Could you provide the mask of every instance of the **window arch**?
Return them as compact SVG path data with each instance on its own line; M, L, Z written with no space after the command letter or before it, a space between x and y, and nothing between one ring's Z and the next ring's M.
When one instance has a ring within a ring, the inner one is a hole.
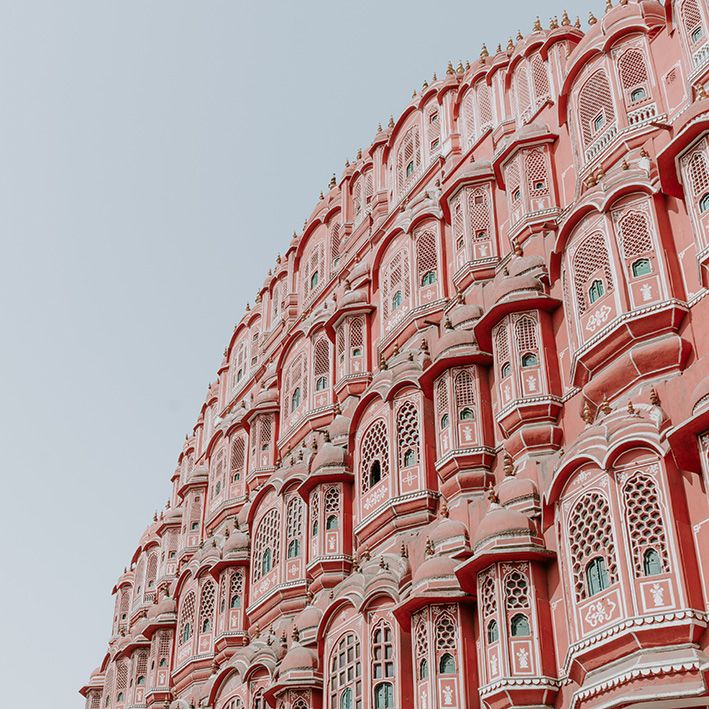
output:
M418 412L415 404L411 401L406 401L399 408L397 414L397 439L399 454L399 459L401 467L408 467L418 462L419 458L420 437Z
M394 644L393 633L390 625L384 621L380 621L375 627L372 632L372 675L373 679L391 678L395 675L394 650Z
M397 178L397 187L399 192L404 191L417 176L418 169L421 164L421 157L420 134L418 125L413 125L408 128L404 134L397 152L396 164Z
M510 623L511 633L512 637L529 636L531 633L529 621L526 615L520 613L513 616Z
M577 602L590 596L592 587L588 582L589 577L587 568L594 559L601 558L602 566L596 562L592 573L603 581L602 568L607 570L608 585L615 583L617 579L615 555L615 546L612 529L610 508L606 497L599 492L591 491L582 496L574 507L569 519L569 538L574 586Z
M492 225L490 204L489 187L478 187L468 192L468 215L472 240L477 244L491 240L492 235ZM485 255L492 256L493 254L485 249Z
M701 213L705 213L709 208L709 193L705 193L699 201L699 208Z
M305 351L299 351L285 367L285 375L283 379L282 398L282 415L285 422L293 419L296 412L300 411L301 406L304 405L307 399L308 383L308 359Z
M669 570L669 561L665 529L657 485L651 477L644 473L637 473L630 478L623 487L623 497L626 509L627 529L633 560L633 565L636 578L663 573Z
M367 492L380 481L388 477L389 469L388 435L387 426L383 419L377 419L370 427L364 435L360 449L360 482L363 493Z
M289 501L287 505L287 528L288 550L288 558L294 558L300 556L301 546L302 525L303 511L302 500L299 496L295 495Z
M236 571L231 575L229 590L230 595L229 604L229 609L236 609L241 608L242 604L243 589L244 583L244 577L242 571Z
M185 597L181 605L181 609L178 636L181 644L185 644L191 640L193 634L196 600L194 592L190 591Z
M389 682L381 682L375 686L374 693L374 709L393 709L394 705L394 698L393 685Z
M321 337L315 342L314 353L314 371L315 387L316 391L322 391L328 388L329 384L330 352L329 342L326 337Z
M492 644L499 639L499 631L497 621L493 619L489 621L487 628L487 635L488 643Z
M242 480L244 475L246 447L244 436L238 435L232 442L231 446L230 463L230 476L232 482L238 482Z
M680 7L680 14L684 30L688 41L692 50L693 50L701 43L705 36L705 30L701 11L697 0L684 0Z
M455 660L452 654L448 653L444 653L440 658L439 663L439 672L444 675L449 674L455 674L456 670L456 665Z
M202 585L200 600L200 608L199 625L201 633L207 633L212 631L213 625L213 617L215 605L216 587L212 581L207 581Z
M599 134L615 121L615 115L612 95L608 79L603 69L598 69L589 78L580 90L578 96L578 113L584 145L587 149L594 141Z
M432 229L428 228L418 233L416 239L416 249L417 275L419 286L422 287L435 284L438 279L438 260L436 235Z
M274 563L278 561L280 529L280 515L277 508L271 508L264 516L259 524L255 539L253 567L253 580L257 581L270 572L274 567Z
M572 268L574 287L579 315L583 315L595 301L604 295L613 291L613 284L611 272L609 255L604 237L600 232L594 232L584 239L575 251L572 262ZM598 278L596 274L600 274L603 278Z
M515 322L515 338L518 349L522 356L520 360L522 367L526 367L537 366L539 362L538 356L539 348L537 328L537 320L529 315L525 315Z
M505 604L508 609L528 608L530 606L528 580L525 574L517 570L513 570L505 576Z
M649 87L647 71L647 62L644 53L638 48L630 48L619 57L617 64L621 83L626 99L629 104L635 104L647 98L649 91Z
M330 657L328 683L327 689L332 709L360 709L362 701L362 679L360 645L359 641L354 633L349 632L342 636L333 649Z
M549 188L547 170L547 162L545 154L542 150L535 149L528 152L525 157L525 165L529 194L533 197L539 197L549 194Z
M447 612L443 612L437 620L435 628L436 646L436 650L454 650L457 646L457 621Z
M456 409L458 420L473 420L475 407L475 381L471 370L466 369L457 373L454 380L454 388L456 403Z
M441 429L447 428L449 419L448 410L449 403L448 386L447 379L443 378L438 381L436 388L436 405L438 417Z
M409 255L405 244L400 243L399 248L383 268L381 281L383 318L384 322L395 313L400 314L408 310L410 297L410 287Z

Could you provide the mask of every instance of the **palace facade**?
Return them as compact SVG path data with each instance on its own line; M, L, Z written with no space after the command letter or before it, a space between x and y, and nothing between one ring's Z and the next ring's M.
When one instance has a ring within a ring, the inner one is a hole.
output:
M709 701L709 497L709 97L709 7L707 0L611 2L582 26L563 15L469 64L453 66L415 92L410 102L329 185L299 233L295 233L237 324L171 477L170 502L151 520L114 588L115 608L107 652L81 691L88 709L402 709L536 707L704 707Z

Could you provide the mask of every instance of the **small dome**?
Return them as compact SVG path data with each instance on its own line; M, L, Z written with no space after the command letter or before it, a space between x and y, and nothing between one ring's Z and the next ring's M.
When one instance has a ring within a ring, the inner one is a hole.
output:
M490 503L490 508L478 527L476 531L474 543L476 547L484 541L493 537L517 534L534 534L534 528L531 520L525 515L520 512L502 507L497 501Z
M156 605L156 616L173 613L177 612L176 611L177 605L175 599L165 594L160 601Z
M332 440L336 440L348 436L351 422L351 419L345 416L341 412L334 417L334 418L327 430Z
M505 477L502 482L498 485L497 492L500 504L504 506L522 500L532 498L538 499L539 495L537 487L533 480L526 478L521 478L516 475L512 460L508 455L504 462Z
M364 304L368 304L368 295L366 289L361 288L359 289L345 291L340 301L339 305L342 306Z
M422 564L416 569L413 578L414 585L432 581L446 579L455 576L454 571L456 564L454 560L446 556L431 556Z
M230 532L223 547L223 556L244 551L248 551L250 544L249 536L240 529L237 528Z
M311 465L311 471L315 471L326 467L343 466L345 461L345 452L344 448L327 440L324 444L322 444L313 458Z
M448 542L452 539L460 537L467 537L467 529L465 524L459 521L444 517L441 521L437 523L430 535L431 542L436 546L442 543Z
M254 402L256 406L267 403L278 403L278 391L275 389L266 389L259 392L256 396Z
M294 619L294 624L298 629L301 632L316 628L318 627L322 618L322 611L312 604L308 604Z
M294 643L288 651L280 665L280 674L291 671L313 670L317 668L317 657L314 651L308 648L304 647L298 643Z
M546 265L543 256L537 255L526 256L522 255L510 260L508 267L509 276L515 277L533 270L534 269L540 269L546 272Z

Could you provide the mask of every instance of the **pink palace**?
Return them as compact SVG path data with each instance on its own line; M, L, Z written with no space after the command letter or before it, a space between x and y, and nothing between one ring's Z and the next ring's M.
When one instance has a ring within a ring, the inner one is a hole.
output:
M149 524L114 588L115 609L107 652L82 689L87 709L471 709L477 707L707 707L709 700L709 140L709 6L707 0L612 0L582 27L564 14L474 61L433 76L337 177L274 265L230 336L224 356L172 473L170 501Z

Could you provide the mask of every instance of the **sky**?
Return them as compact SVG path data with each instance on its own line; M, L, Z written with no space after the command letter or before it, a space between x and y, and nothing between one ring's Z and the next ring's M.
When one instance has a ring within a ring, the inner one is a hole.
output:
M113 583L132 555L143 529L169 496L169 477L235 324L294 230L300 228L331 177L372 140L378 123L398 114L423 81L444 73L447 62L477 58L483 40L491 50L519 30L529 32L538 13L544 25L565 6L547 0L506 2L390 0L323 1L157 0L0 0L0 447L0 495L5 542L0 563L0 608L3 612L0 673L4 705L77 709L84 704L77 691L103 657L111 627ZM602 1L565 3L571 17L602 13Z

